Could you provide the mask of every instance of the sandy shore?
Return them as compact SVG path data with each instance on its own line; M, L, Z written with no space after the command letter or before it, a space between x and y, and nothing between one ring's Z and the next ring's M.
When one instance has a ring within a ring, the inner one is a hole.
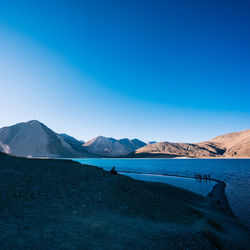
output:
M213 185L213 189L207 194L207 198L211 199L212 200L216 203L222 207L229 213L233 216L235 216L232 211L227 199L225 192L226 184L225 182L217 179L211 178L206 180L208 181L212 181L217 184ZM142 173L127 171L120 171L119 173L121 174L126 173L142 175L153 175L158 176L175 177L187 179L192 179L197 180L197 178L193 177L185 176L181 175L165 174L160 174L146 173ZM205 180L200 180L203 181Z
M183 189L177 188L167 184L138 181L123 175L113 175L99 168L64 160L27 159L5 156L0 154L0 200L1 204L0 213L0 249L7 249L188 249L213 249L217 248L234 249L247 249L249 245L249 233L225 207L212 199L201 196Z

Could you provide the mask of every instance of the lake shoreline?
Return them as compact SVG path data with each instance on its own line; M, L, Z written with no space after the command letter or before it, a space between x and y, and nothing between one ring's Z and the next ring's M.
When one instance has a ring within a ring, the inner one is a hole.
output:
M235 217L237 217L232 211L232 210L228 202L228 200L225 192L226 184L225 182L217 179L210 178L205 181L211 181L216 183L213 187L211 191L206 195L206 197L212 200L226 209L229 213ZM125 173L130 174L149 175L158 176L175 177L189 179L193 179L197 180L197 178L195 177L185 176L177 175L163 174L145 173L141 173L126 171L120 171L117 173L121 173L121 174ZM201 180L199 181L203 181L205 180Z
M121 159L114 158L110 159L105 158L101 159L84 159L80 160L74 159L73 160L83 163L98 166L108 170L115 166L117 171L126 171L139 173L154 173L184 176L194 176L198 173L204 174L208 174L215 179L223 181L227 184L225 195L226 195L231 208L233 212L241 222L245 226L250 230L250 186L248 181L250 177L250 173L249 169L250 163L250 159L240 159L234 158L233 160L220 158L212 159L161 159L157 158L147 159L127 159L129 158ZM209 188L204 187L207 185L197 184L196 187L192 181L185 180L183 181L184 187L197 193L201 193L205 197L212 189L212 184L208 184ZM182 181L177 179L166 179L166 183L182 187ZM140 177L139 175L138 179L143 180L147 179L165 182L163 177L146 177Z
M127 176L119 174L115 175L100 168L67 160L35 159L19 158L0 154L0 188L2 208L0 212L1 223L0 246L4 249L25 249L29 248L42 249L46 248L55 249L59 248L90 249L126 249L129 245L129 249L181 249L185 248L194 249L213 249L217 246L222 246L227 249L236 248L243 249L248 244L249 232L243 228L236 218L226 213L222 207L206 198L193 192L167 184L134 180Z

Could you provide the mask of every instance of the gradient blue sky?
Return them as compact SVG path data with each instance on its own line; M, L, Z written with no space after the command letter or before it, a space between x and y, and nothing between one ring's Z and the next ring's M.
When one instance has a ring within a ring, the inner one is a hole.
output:
M38 119L57 132L64 132L77 138L87 140L98 135L120 138L127 137L132 138L136 137L143 140L199 142L220 134L250 128L250 1L193 0L151 1L105 1L101 0L77 1L6 1L0 0L0 127L11 125L17 122Z

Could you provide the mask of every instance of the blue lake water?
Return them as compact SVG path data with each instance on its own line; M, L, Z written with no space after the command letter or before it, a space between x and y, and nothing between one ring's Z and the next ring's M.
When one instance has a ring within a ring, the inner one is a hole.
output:
M165 182L177 186L205 195L211 190L214 183L212 182L201 182L196 180L173 177L167 177L161 176L161 174L178 175L192 177L197 173L206 174L210 174L211 178L222 180L227 183L226 193L229 203L234 213L239 219L244 224L250 229L250 159L73 159L82 163L96 166L104 168L106 170L110 170L114 165L117 171L127 171L141 174L125 174L137 179L160 182Z

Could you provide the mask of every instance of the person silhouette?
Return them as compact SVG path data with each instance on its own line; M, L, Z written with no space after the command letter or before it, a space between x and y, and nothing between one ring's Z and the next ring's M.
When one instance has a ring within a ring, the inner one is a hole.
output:
M115 171L115 166L113 166L113 167L110 171L110 173L116 175L117 173L116 169Z

